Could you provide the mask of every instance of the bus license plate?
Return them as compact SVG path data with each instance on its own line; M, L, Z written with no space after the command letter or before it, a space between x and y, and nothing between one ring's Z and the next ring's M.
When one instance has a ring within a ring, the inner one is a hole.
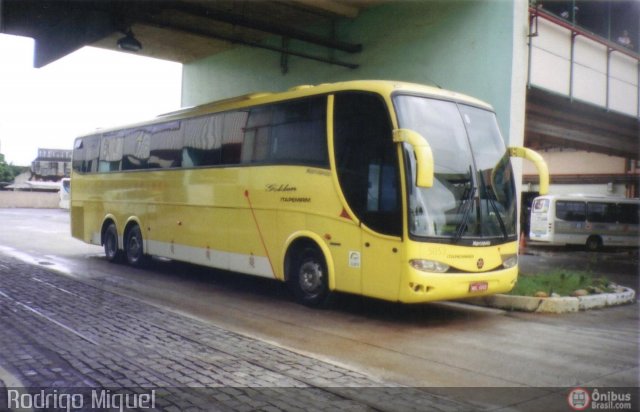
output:
M488 289L488 282L473 282L475 283L471 283L469 287L469 291L470 293L487 291Z

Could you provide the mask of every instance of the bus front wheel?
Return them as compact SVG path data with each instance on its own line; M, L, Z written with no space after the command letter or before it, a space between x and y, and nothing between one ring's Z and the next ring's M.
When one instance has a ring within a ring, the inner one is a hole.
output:
M597 251L601 249L602 245L602 239L598 236L591 236L587 239L586 244L586 246L589 251Z
M321 253L317 248L307 246L302 249L293 265L290 280L290 285L297 300L301 303L305 305L314 307L322 305L326 300L329 294L328 281L328 272L325 260Z
M140 228L136 225L129 230L126 235L125 242L125 253L128 264L138 267L144 265L145 257L143 249L143 243L142 234Z
M121 254L118 245L118 241L117 230L115 224L111 223L106 229L104 233L103 240L103 244L106 258L110 262L116 262L120 260Z

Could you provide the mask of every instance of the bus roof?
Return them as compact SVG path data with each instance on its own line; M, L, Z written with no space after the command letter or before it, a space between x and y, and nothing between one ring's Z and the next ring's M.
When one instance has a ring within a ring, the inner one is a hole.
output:
M188 117L193 117L206 114L290 100L317 95L329 94L342 91L369 91L385 96L390 96L395 93L410 93L475 105L489 110L493 110L489 104L466 95L430 86L406 82L379 80L360 80L335 83L325 83L317 85L303 85L292 87L286 91L277 93L263 92L252 93L190 107L183 108L176 111L163 114L153 119L131 124L97 130L84 136L94 135L98 133L106 133L132 127L137 127L169 120L177 120Z

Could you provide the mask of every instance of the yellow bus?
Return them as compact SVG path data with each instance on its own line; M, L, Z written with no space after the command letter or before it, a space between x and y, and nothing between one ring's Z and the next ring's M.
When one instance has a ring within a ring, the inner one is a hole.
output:
M124 258L130 265L139 265L149 256L158 256L288 282L298 300L307 305L320 305L333 290L406 303L454 299L505 292L513 287L517 278L517 198L509 156L531 159L541 172L541 192L546 192L548 173L541 157L527 148L505 148L492 107L476 99L430 87L390 81L355 81L299 87L280 93L258 93L190 108L126 127L101 131L75 139L71 199L71 230L74 237L103 247L109 262Z

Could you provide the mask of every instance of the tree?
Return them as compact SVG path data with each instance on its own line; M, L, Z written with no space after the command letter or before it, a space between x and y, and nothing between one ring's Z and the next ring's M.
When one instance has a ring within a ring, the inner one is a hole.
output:
M12 182L15 176L14 172L14 168L10 165L6 163L4 155L0 153L0 182L6 182L4 183Z

